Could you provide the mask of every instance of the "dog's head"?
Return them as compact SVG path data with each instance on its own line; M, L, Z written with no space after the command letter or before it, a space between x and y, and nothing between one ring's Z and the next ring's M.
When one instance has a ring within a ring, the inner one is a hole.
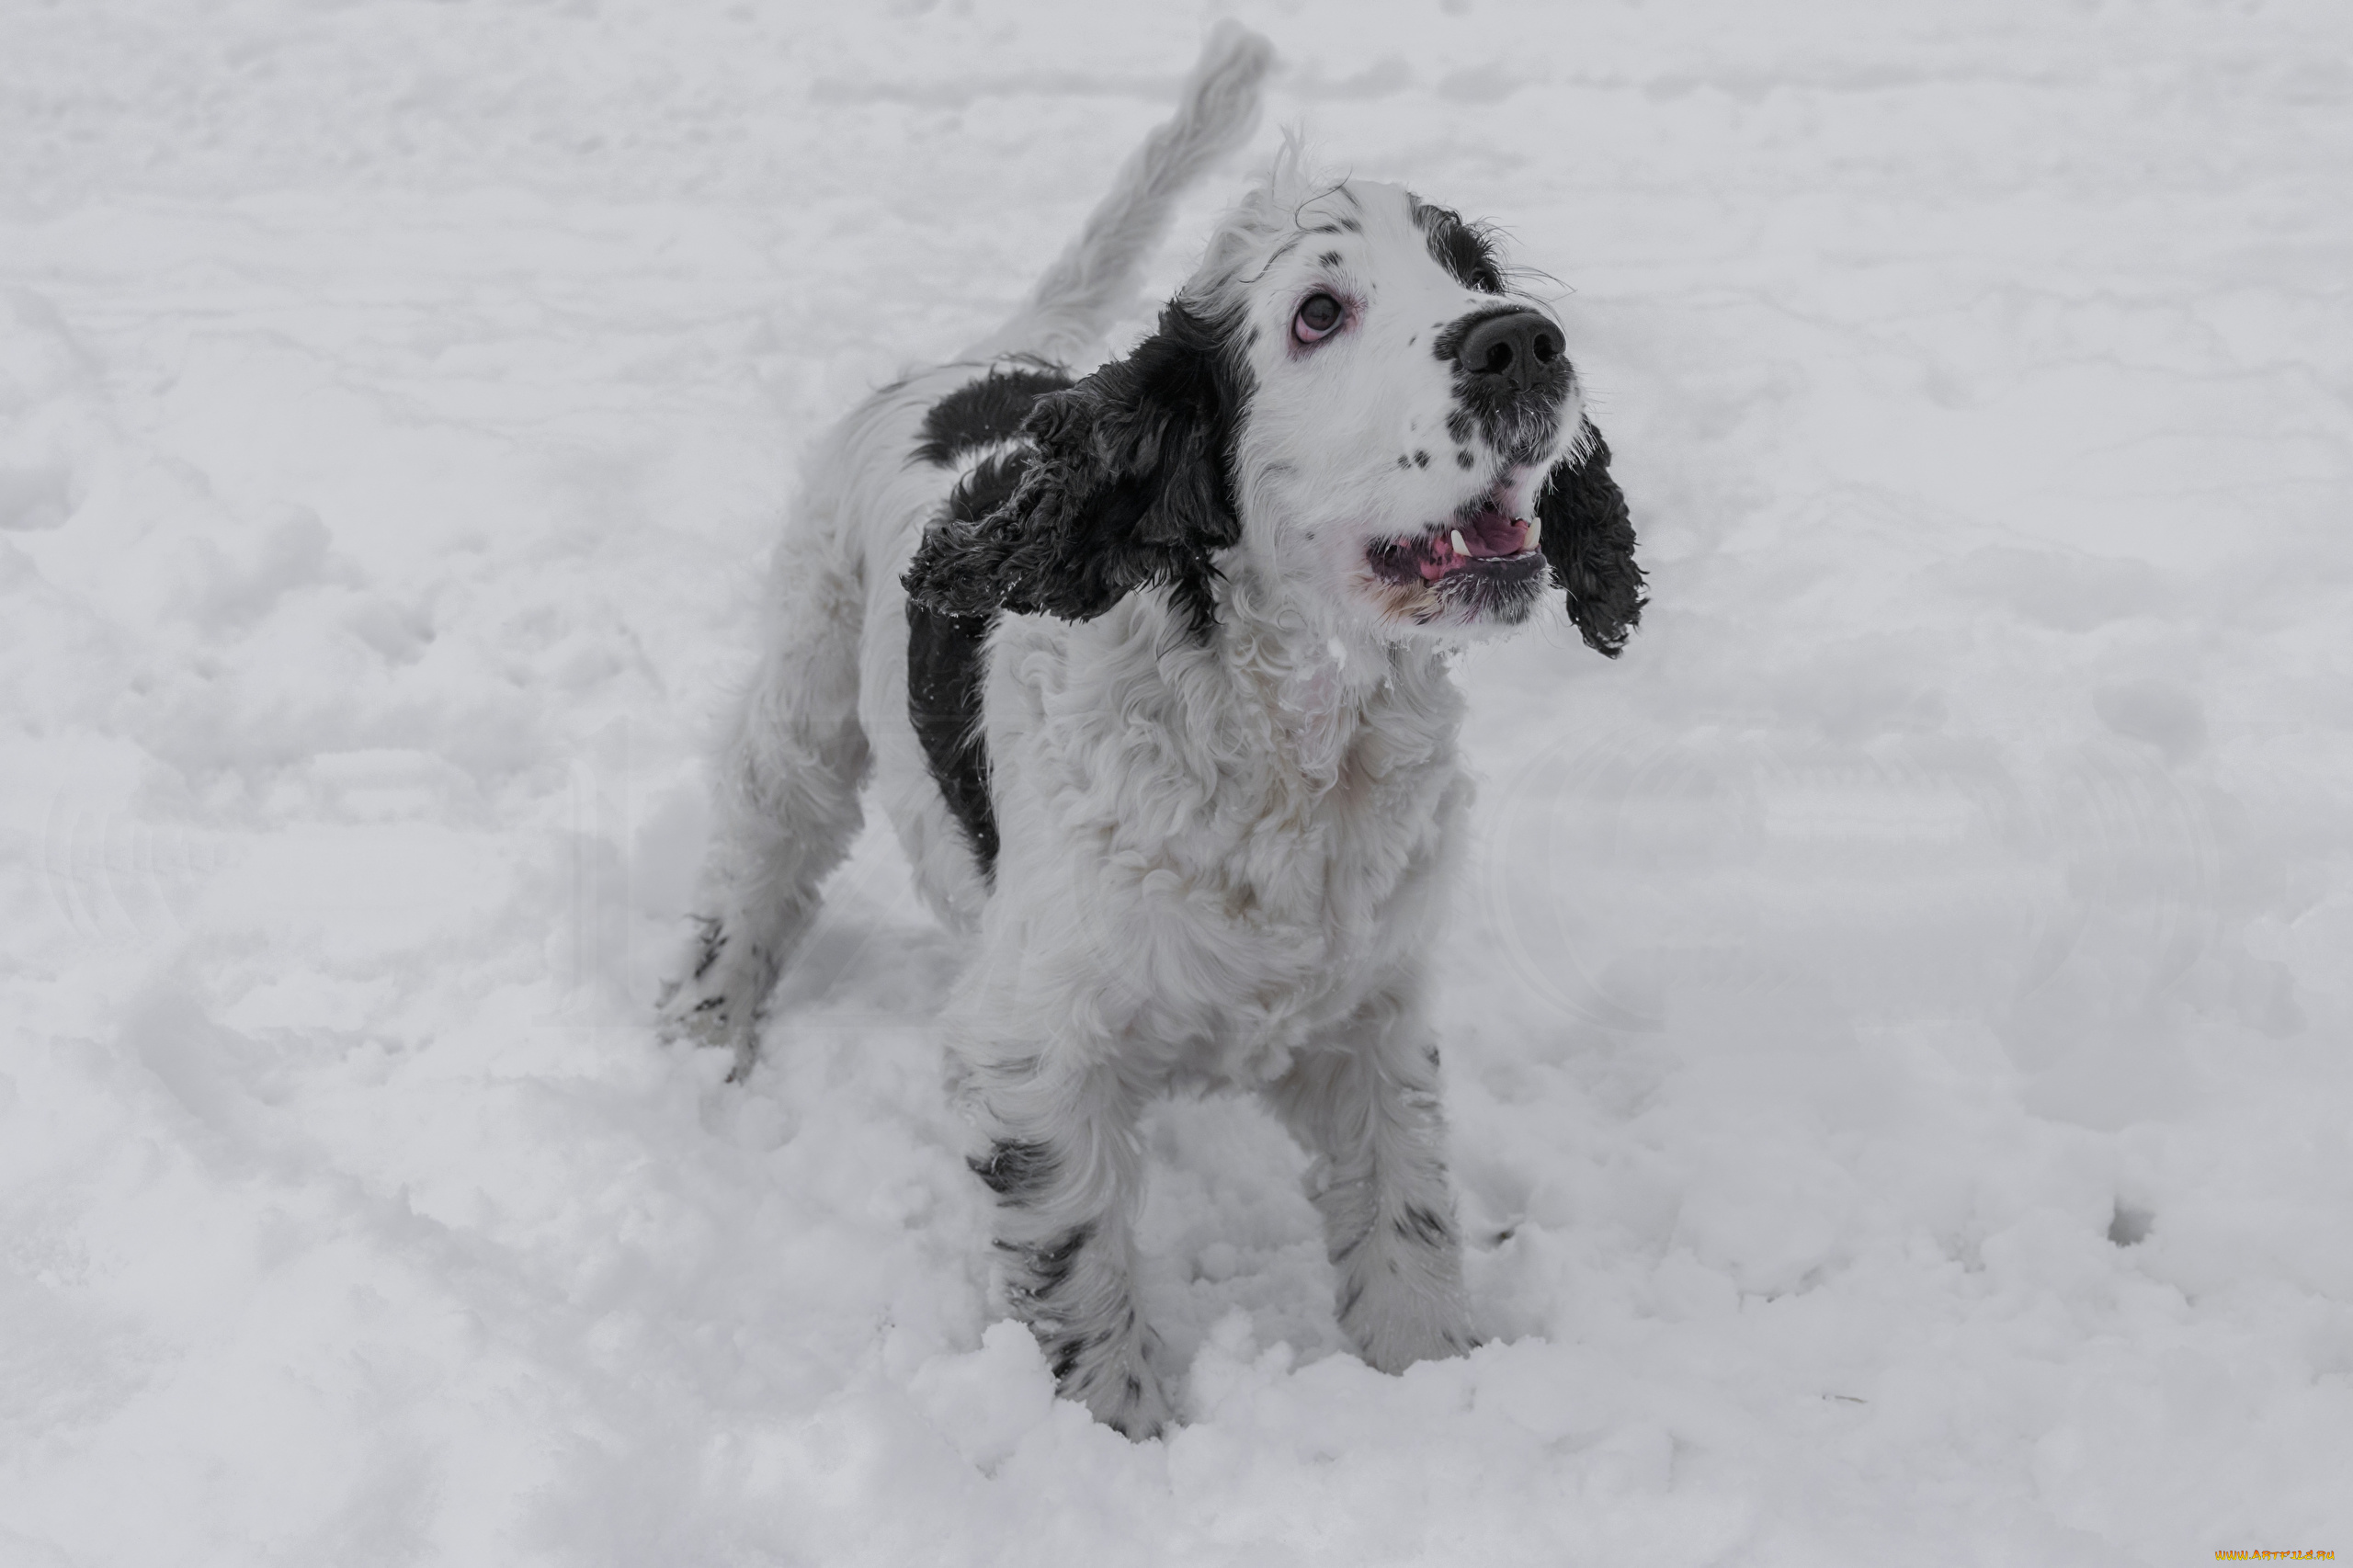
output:
M1514 288L1490 233L1397 187L1352 182L1311 186L1292 165L1248 199L1217 230L1201 266L1135 352L1039 403L1027 426L1036 452L1008 500L954 538L936 529L908 580L912 591L970 612L985 605L1088 619L1139 585L1163 583L1199 632L1213 626L1220 556L1233 551L1328 621L1390 638L1477 635L1524 622L1550 576L1590 646L1614 656L1640 617L1643 579L1622 497L1608 473L1608 450L1588 420L1562 327L1541 302Z

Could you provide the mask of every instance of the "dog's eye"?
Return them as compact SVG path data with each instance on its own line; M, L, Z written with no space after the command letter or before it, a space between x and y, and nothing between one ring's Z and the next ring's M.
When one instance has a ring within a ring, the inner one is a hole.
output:
M1342 322L1346 312L1340 301L1329 293L1316 292L1302 302L1295 314L1292 329L1295 339L1302 344L1311 344L1328 336Z

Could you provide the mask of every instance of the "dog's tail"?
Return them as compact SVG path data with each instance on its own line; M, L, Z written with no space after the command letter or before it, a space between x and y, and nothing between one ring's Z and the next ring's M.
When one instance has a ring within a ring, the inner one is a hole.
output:
M1069 364L1095 346L1112 321L1132 302L1143 266L1165 235L1176 199L1215 161L1247 139L1258 119L1261 83L1275 60L1272 46L1265 38L1229 19L1214 28L1185 85L1178 112L1152 131L1123 165L1110 192L1097 206L1074 241L1040 280L1021 312L972 357L1018 351Z

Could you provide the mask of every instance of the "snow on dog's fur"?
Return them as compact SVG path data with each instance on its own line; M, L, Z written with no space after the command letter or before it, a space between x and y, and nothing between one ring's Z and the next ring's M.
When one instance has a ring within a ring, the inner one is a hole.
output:
M1555 320L1501 268L1488 233L1394 186L1311 178L1293 148L1215 230L1200 265L1135 351L1074 382L1066 371L1128 301L1177 190L1249 131L1269 51L1231 26L1211 39L1177 117L1154 134L1018 316L970 355L877 393L830 436L775 562L767 645L718 759L716 832L702 881L699 939L661 1004L669 1027L755 1058L759 1011L860 822L859 790L870 773L931 905L978 937L946 1023L977 1136L971 1163L995 1197L1008 1304L1040 1335L1063 1392L1131 1436L1157 1431L1172 1409L1132 1283L1141 1104L1179 1082L1256 1089L1313 1154L1309 1189L1326 1223L1341 1326L1373 1366L1391 1370L1470 1345L1425 983L1471 790L1454 751L1463 705L1448 674L1449 647L1526 623L1552 583L1589 645L1614 655L1642 605L1632 532Z

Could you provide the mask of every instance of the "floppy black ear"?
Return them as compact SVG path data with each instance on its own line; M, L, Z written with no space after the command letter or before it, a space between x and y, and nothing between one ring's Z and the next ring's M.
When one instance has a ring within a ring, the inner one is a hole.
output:
M1002 609L1082 620L1097 618L1138 586L1166 584L1197 634L1206 636L1213 623L1213 551L1238 543L1241 532L1230 471L1233 439L1247 387L1228 328L1178 302L1164 309L1155 333L1127 358L1037 402L1023 427L1035 450L1016 459L1010 494L983 509L961 485L945 517L931 526L903 583L913 599L942 613L982 617Z
M1644 574L1635 560L1636 540L1624 496L1608 472L1609 449L1597 429L1586 422L1581 457L1563 461L1550 473L1537 506L1541 548L1551 564L1553 583L1567 591L1569 610L1588 646L1614 659L1638 623L1644 602Z

